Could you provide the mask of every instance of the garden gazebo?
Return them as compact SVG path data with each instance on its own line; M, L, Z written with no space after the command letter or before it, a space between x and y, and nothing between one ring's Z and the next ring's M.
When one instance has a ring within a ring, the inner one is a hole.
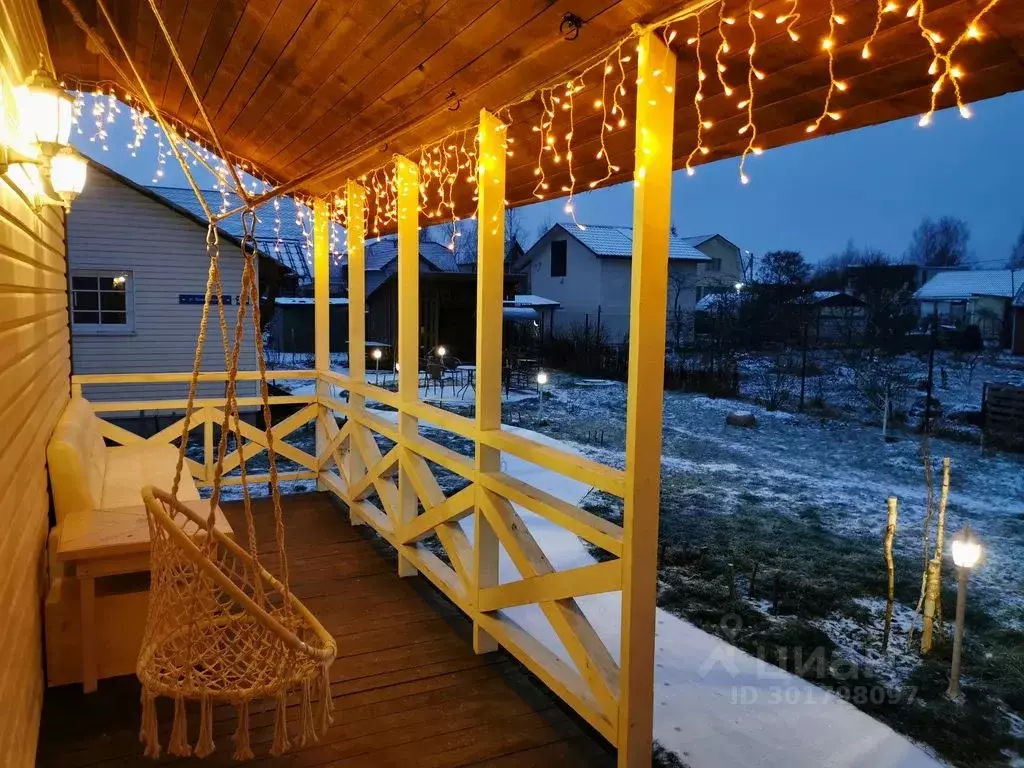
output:
M756 157L769 148L915 114L926 127L936 109L955 105L969 118L969 102L1024 88L1024 10L1016 0L687 0L441 3L232 0L210 3L164 0L10 0L0 17L2 81L8 122L23 119L9 94L42 61L68 89L111 95L160 120L172 153L207 166L242 195L244 209L257 209L283 194L296 195L314 210L315 370L276 372L275 378L312 381L310 393L272 398L273 403L301 407L272 427L281 454L301 467L282 479L312 479L349 509L352 525L368 525L396 551L399 577L424 576L472 623L473 649L480 654L503 647L615 748L622 767L650 764L661 433L672 172L739 156L738 184L756 178ZM628 180L635 185L626 466L614 468L524 438L501 426L504 209L558 196L571 217L575 193ZM33 763L45 683L39 611L48 524L45 446L69 397L108 384L188 383L189 373L70 375L64 214L8 173L0 191L3 224L0 403L5 430L0 457L6 523L0 608L10 617L3 640L7 659L21 659L0 674L0 700L8 713L0 727L0 752L9 766ZM424 224L478 220L476 416L457 416L418 400L418 229ZM398 233L398 393L372 386L365 377L364 241ZM511 455L624 499L623 524L614 524L503 472L501 454ZM331 227L344 227L349 261L349 374L331 371L328 330ZM557 571L521 518L520 509L537 514L609 554L600 564ZM620 642L610 648L592 626L576 598L621 591ZM205 460L188 463L199 486L213 479L213 436L221 402L202 400L194 424L204 432ZM181 400L97 403L97 413L182 410ZM422 436L419 425L430 424L474 443L471 459ZM537 603L552 637L539 637L505 611ZM286 435L311 422L318 429L315 455L283 443ZM236 467L267 446L262 432L241 428L246 447L228 458ZM468 481L447 497L434 476L438 466ZM127 444L138 438L104 421L105 438ZM499 580L500 551L510 558L520 578ZM303 539L311 553L318 536L305 519ZM391 407L393 420L366 406L369 400ZM436 533L445 557L421 542ZM207 211L212 222L240 211ZM155 437L170 442L179 435L169 427ZM210 372L202 381L225 381L226 373Z

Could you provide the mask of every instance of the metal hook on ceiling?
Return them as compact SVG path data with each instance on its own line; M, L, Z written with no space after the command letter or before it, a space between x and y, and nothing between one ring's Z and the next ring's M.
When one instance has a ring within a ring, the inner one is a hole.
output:
M584 22L582 18L571 12L566 12L562 18L559 26L559 30L563 35L565 40L572 41L578 38Z
M461 105L461 99L457 99L456 98L456 93L453 89L446 95L445 100L448 101L456 99L456 103L453 105L448 107L448 111L454 112L460 109Z

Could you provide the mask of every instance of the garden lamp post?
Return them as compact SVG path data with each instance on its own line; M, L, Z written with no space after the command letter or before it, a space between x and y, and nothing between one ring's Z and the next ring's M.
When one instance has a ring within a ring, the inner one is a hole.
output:
M438 356L440 364L439 376L440 392L440 398L439 402L443 404L444 373L445 375L444 358L447 353L446 349L443 345L436 347L436 352Z
M538 386L539 397L538 398L538 412L542 411L541 410L543 399L543 387L548 381L548 374L543 371L539 371L536 378Z
M958 583L954 643L949 686L946 694L949 699L956 700L961 696L959 684L960 668L964 630L967 579L970 571L977 563L981 554L981 544L967 525L953 537L951 546L953 560L958 572Z
M372 350L372 356L375 361L375 385L379 385L379 367L380 361L382 357L382 352L379 347Z

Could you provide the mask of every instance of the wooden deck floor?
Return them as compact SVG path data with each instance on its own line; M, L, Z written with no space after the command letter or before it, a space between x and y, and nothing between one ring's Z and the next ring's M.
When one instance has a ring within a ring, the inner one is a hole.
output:
M265 755L272 738L273 711L252 713L252 738L257 764L299 766L539 766L613 766L615 757L603 740L570 716L552 696L503 653L473 655L469 622L419 578L398 579L393 554L348 524L346 515L324 494L286 496L287 542L293 588L338 640L339 655L332 669L335 723L320 743L275 759ZM45 700L38 752L39 766L149 766L137 738L139 719L139 684L133 676L100 681L98 692L85 696L78 685L48 690ZM215 719L216 751L202 765L233 765L230 736L235 726L234 710L225 706ZM273 550L269 503L257 503L257 525L262 549ZM169 706L160 708L161 744L166 747L171 721ZM224 505L236 531L244 531L240 505ZM190 712L190 736L194 741L199 718Z

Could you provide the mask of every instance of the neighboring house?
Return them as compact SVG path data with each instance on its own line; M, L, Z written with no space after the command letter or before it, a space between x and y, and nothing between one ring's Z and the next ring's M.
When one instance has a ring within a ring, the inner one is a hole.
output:
M72 344L73 374L187 372L192 370L208 273L207 222L189 210L93 161L88 184L67 217L67 236ZM237 238L221 228L220 262L229 331L232 338L241 283L242 261ZM87 398L132 401L185 398L188 385L88 385L83 393ZM211 319L203 359L203 370L224 371L225 363L218 321ZM259 264L262 296L267 282L276 283L278 273L291 273L261 253ZM239 369L254 370L256 365L251 326L247 325ZM203 396L223 396L223 384L204 384L199 389ZM240 393L255 395L255 384L240 384Z
M562 306L554 316L555 333L565 333L575 325L595 331L598 327L610 343L623 342L629 331L632 231L629 226L555 224L526 252L519 266L526 275L528 291L558 302ZM706 294L731 290L741 278L740 249L721 235L682 237L672 235L670 239L668 318L669 340L684 341L692 338L695 304Z
M419 242L420 270L420 349L424 356L439 345L444 345L453 359L470 360L475 359L476 274L458 263L452 251L443 244L422 238ZM366 241L365 249L366 312L366 338L369 343L395 348L397 344L398 297L397 274L397 241L394 235ZM348 255L343 253L338 261L339 280L348 286ZM511 280L506 278L505 296L510 298L513 292Z
M847 293L839 291L814 291L793 301L794 304L799 304L806 314L806 325L803 321L800 328L801 340L811 345L836 345L849 346L863 337L867 322L866 303Z
M315 340L314 297L276 297L275 302L275 310L271 319L267 326L268 346L276 352L313 354ZM331 297L329 301L330 352L346 352L348 336L348 298ZM289 364L283 367L294 367Z
M913 295L918 304L921 319L938 316L939 322L960 327L975 325L979 327L983 339L1009 344L1010 310L1012 301L1024 281L1024 270L952 270L936 273Z
M294 277L295 285L283 287L282 292L310 292L313 284L311 243L312 227L310 211L289 197L280 197L256 209L255 235L258 249L287 267ZM206 216L192 188L177 188L151 185L150 190L205 222ZM202 190L205 201L210 210L216 214L226 210L234 210L243 204L241 199L236 193L216 190ZM237 240L243 236L241 215L228 218L218 223L219 229ZM300 213L303 218L301 224L299 218Z

